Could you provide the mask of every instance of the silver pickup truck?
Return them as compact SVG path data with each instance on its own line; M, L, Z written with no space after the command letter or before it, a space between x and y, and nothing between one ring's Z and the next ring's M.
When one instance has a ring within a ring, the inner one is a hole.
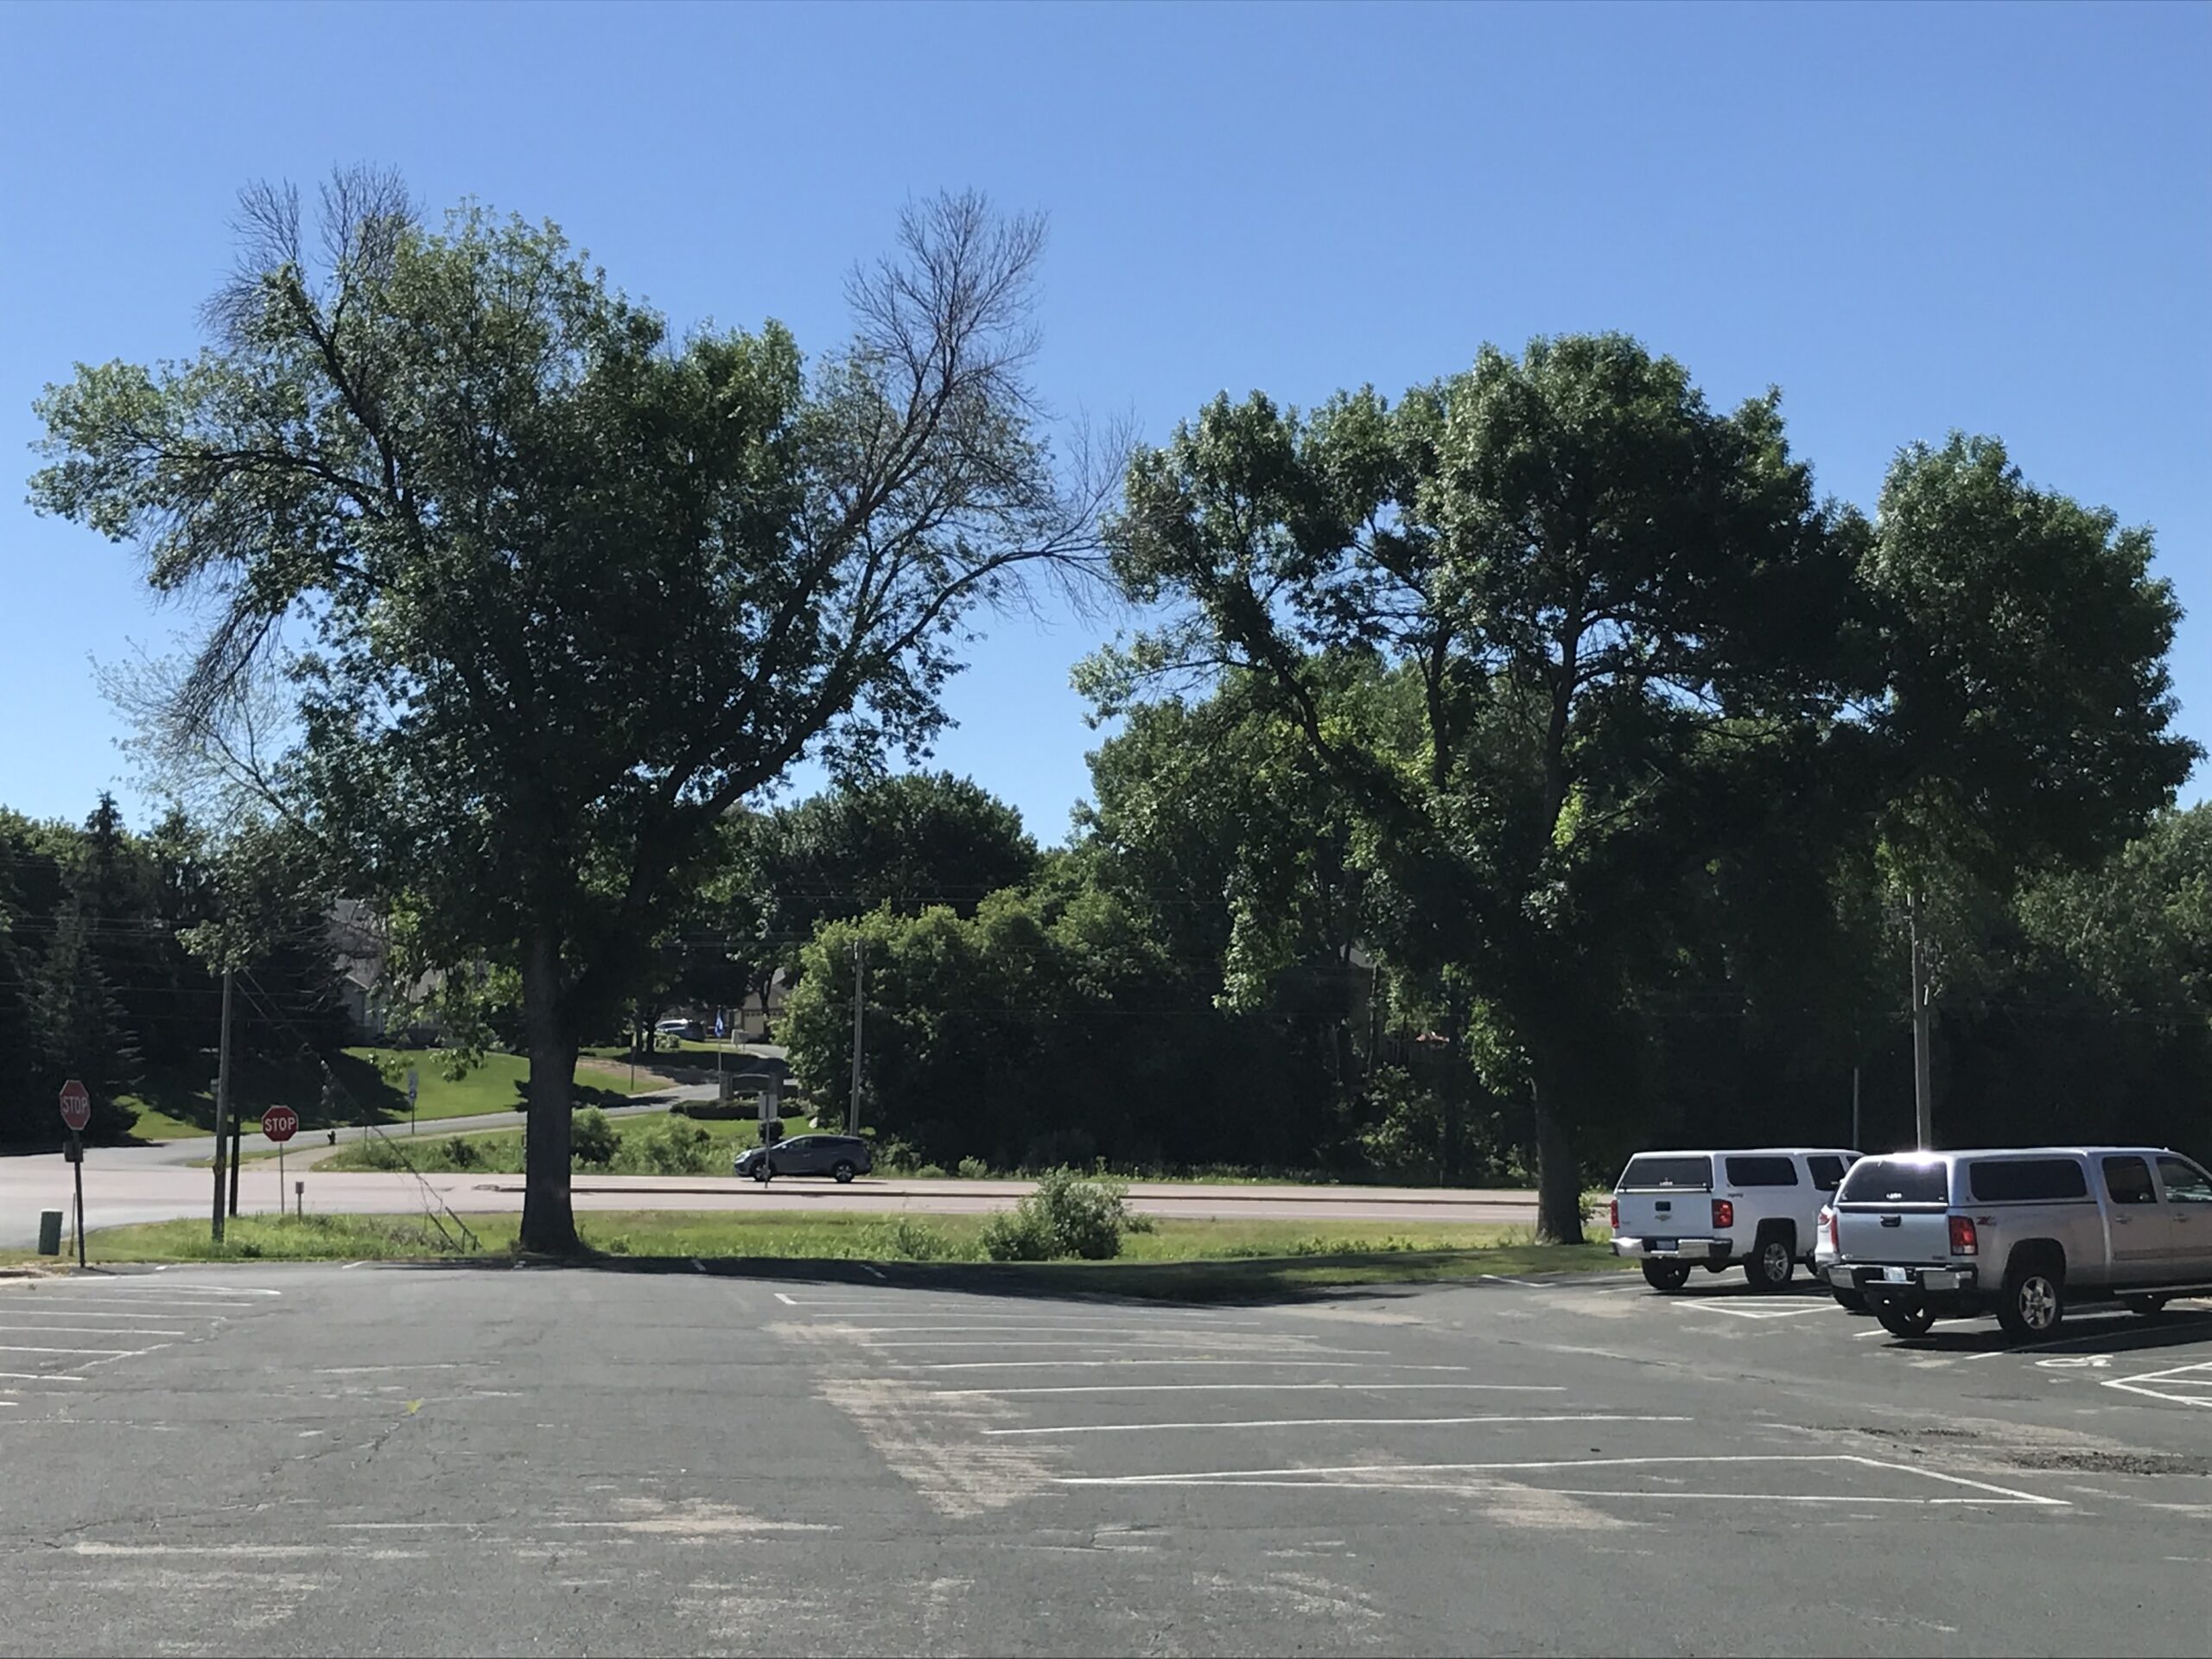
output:
M2189 1159L2164 1147L2107 1147L1951 1151L1868 1156L1853 1166L1837 1192L1827 1221L1834 1259L1824 1269L1834 1290L1863 1295L1886 1330L1897 1336L1924 1335L1936 1318L1995 1315L2008 1333L2023 1339L2047 1337L2058 1327L2070 1300L2117 1300L2142 1315L2155 1316L2175 1296L2212 1292L2212 1176Z

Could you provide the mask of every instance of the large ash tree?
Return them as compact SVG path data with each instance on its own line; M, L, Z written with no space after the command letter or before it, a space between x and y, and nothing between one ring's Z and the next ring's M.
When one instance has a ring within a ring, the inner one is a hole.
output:
M296 698L296 742L248 779L269 805L313 833L352 892L407 912L427 958L510 967L520 978L531 1074L525 1248L573 1249L569 1110L579 1042L613 1020L733 808L773 788L802 756L863 769L887 751L919 752L943 723L939 696L977 608L1020 602L1039 577L1076 572L1090 553L1104 468L1056 461L1027 379L1040 222L995 215L975 196L938 197L903 216L895 254L852 276L855 338L810 364L782 327L674 335L662 315L619 292L555 231L464 207L428 230L394 179L352 171L327 186L312 226L292 190L261 186L243 196L240 270L207 309L213 342L188 362L83 366L38 406L48 431L34 503L140 549L156 591L196 597L207 630L167 715L235 766L224 718L274 671Z

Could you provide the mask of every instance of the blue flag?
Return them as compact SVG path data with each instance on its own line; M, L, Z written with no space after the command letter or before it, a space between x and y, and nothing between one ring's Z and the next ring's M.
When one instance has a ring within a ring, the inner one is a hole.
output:
M722 1011L717 1008L715 1023L715 1034L718 1039L725 1035L725 1023Z

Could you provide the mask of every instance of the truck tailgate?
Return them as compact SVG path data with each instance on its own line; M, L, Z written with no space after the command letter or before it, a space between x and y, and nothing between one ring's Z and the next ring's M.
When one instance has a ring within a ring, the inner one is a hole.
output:
M1711 1236L1711 1196L1705 1191L1622 1192L1617 1195L1619 1219L1617 1232L1626 1236L1647 1238Z
M1839 1258L1847 1262L1923 1263L1948 1262L1951 1256L1948 1206L1847 1205L1836 1208Z

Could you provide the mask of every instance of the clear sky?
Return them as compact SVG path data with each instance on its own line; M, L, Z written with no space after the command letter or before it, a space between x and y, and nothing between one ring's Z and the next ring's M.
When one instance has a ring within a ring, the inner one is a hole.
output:
M843 334L839 282L854 258L879 251L907 197L966 185L1052 215L1041 380L1057 407L1129 413L1154 438L1220 390L1308 404L1347 384L1396 391L1541 333L1615 327L1684 360L1716 404L1781 385L1794 439L1829 492L1869 506L1896 448L1957 427L2003 435L2030 477L2157 528L2163 569L2191 610L2175 659L2187 731L2212 741L2212 6L1320 5L471 5L0 6L0 456L16 457L0 518L0 804L76 819L129 770L91 666L162 642L179 619L149 604L130 554L22 505L35 395L77 361L186 355L200 342L194 309L229 264L227 219L238 186L264 175L311 183L339 162L396 164L433 207L469 195L563 226L625 286L683 322L785 321L815 350ZM1046 842L1063 836L1094 743L1066 672L1096 636L1062 619L995 626L955 687L940 760L1013 800Z

